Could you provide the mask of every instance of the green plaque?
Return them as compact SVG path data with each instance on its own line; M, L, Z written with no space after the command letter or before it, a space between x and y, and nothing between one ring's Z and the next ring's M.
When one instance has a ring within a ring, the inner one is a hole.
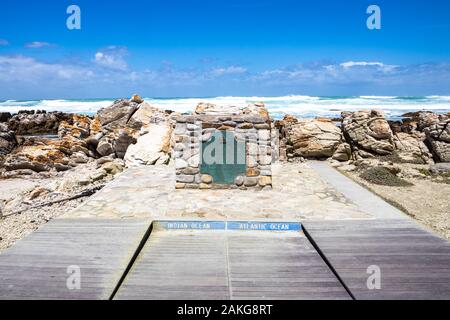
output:
M245 175L246 171L246 145L245 141L238 141L232 131L216 131L208 141L202 143L202 148L200 170L201 174L208 174L212 176L214 184L235 184L235 178L240 175Z

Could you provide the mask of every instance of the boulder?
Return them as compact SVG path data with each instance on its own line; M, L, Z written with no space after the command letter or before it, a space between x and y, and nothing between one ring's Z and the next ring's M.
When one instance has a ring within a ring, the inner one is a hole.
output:
M111 129L117 127L124 127L132 116L137 110L139 105L135 102L131 102L127 100L117 100L111 106L104 108L100 109L97 113L98 120L100 124L103 129L107 128Z
M393 140L393 134L391 129L383 114L379 111L371 110L373 111L342 112L342 116L343 120L342 125L342 130L347 141L352 147L352 149L357 149L378 155L387 155L392 153L395 148Z
M140 104L144 102L144 100L139 96L141 95L135 94L134 94L130 100L130 102L134 102Z
M75 138L80 139L84 139L90 136L91 119L85 116L74 114L67 120L65 120L60 123L58 129L58 135L61 140L68 135Z
M441 162L450 162L450 118L446 115L440 115L430 112L419 112L410 115L418 122L417 128L425 134L425 141L436 161Z
M16 137L13 131L10 130L8 125L5 123L0 123L0 157L9 154L18 144Z
M137 139L137 143L129 146L124 158L125 162L127 166L152 165L157 164L161 161L165 164L170 158L172 131L172 127L168 125L160 124L149 125L148 132ZM165 156L169 154L169 158Z
M0 112L0 123L5 122L6 122L12 117L11 113L7 112Z
M425 134L417 131L413 131L410 133L400 132L394 134L394 142L397 152L396 152L402 161L413 163L417 162L417 160L422 161L424 164L433 162L432 155L429 151L428 147L424 144L425 138Z
M26 144L19 147L12 153L11 153L5 158L4 165L5 169L8 171L24 169L29 169L37 172L48 171L55 167L56 164L68 165L69 161L67 155L62 151L66 149L62 145L50 140L42 139L38 142L33 144Z
M296 122L292 121L288 122L286 120L283 134L286 139L286 144L287 154L295 157L318 158L327 158L332 156L339 145L342 141L342 132L336 125L330 122L324 122L316 120L299 120Z
M70 114L59 112L52 112L48 113L44 111L29 111L25 112L21 111L9 119L8 122L10 129L14 131L18 135L27 135L50 134L57 134L59 126L62 121L67 121L71 118Z
M351 160L352 152L350 145L347 143L342 143L340 144L339 144L334 153L332 157L335 160L343 162Z

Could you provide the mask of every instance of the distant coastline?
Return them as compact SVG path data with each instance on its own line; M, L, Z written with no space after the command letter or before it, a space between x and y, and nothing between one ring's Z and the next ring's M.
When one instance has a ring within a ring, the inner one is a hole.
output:
M274 97L252 96L247 97L241 96L206 97L192 98L144 98L148 102L158 108L171 110L179 112L188 112L200 102L208 102L223 105L235 105L240 106L259 101L263 101L274 119L280 119L286 114L292 114L299 118L338 117L342 111L353 111L361 109L378 109L383 110L389 120L400 120L405 113L419 111L432 111L436 113L450 113L450 96L434 96L412 97L390 96L313 96L291 95ZM16 113L21 110L35 110L58 111L89 115L93 115L100 109L111 105L117 99L113 98L105 98L101 99L70 99L64 100L60 99L48 100L12 100L0 101L0 112Z

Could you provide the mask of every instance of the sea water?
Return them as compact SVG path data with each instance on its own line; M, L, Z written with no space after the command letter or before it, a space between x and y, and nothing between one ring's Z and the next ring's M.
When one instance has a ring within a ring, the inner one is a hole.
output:
M425 110L441 113L450 113L450 96L401 97L397 96L349 96L345 97L327 96L310 96L292 95L290 96L264 97L253 96L249 97L232 96L201 98L145 98L145 100L154 106L162 109L183 112L189 112L195 109L196 105L201 102L207 102L220 105L243 106L260 101L264 102L273 118L280 119L286 114L291 114L299 118L332 117L339 117L342 111L353 111L365 109L376 109L384 111L389 120L400 120L402 115L409 112ZM20 110L35 110L58 111L93 115L101 108L109 106L117 99L107 98L105 99L82 99L60 100L34 100L22 101L16 100L0 101L0 112L7 112L16 113Z

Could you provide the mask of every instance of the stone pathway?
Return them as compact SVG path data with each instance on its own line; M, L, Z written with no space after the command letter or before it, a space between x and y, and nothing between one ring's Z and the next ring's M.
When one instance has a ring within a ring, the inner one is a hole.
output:
M216 219L220 220L235 219L265 219L286 221L359 219L372 218L373 216L363 211L355 204L327 183L307 164L274 164L273 169L273 177L274 189L262 191L246 190L175 190L175 184L174 167L141 167L129 169L79 208L62 216L64 218L149 218L153 220L162 219Z

